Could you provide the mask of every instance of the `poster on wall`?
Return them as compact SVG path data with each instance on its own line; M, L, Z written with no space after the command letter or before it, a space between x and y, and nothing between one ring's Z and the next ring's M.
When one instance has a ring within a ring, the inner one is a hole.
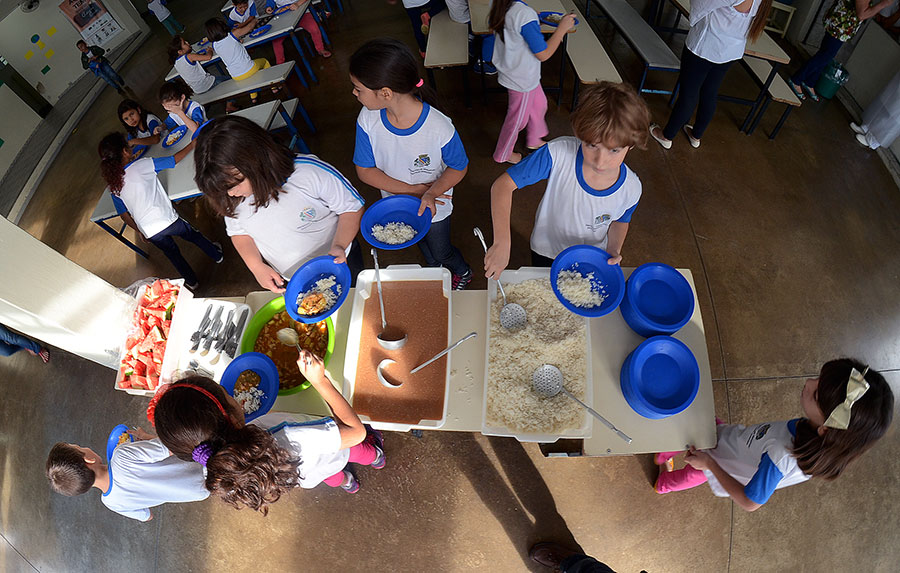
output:
M122 31L121 27L99 0L64 0L59 6L60 10L74 26L89 45L103 46L110 40Z

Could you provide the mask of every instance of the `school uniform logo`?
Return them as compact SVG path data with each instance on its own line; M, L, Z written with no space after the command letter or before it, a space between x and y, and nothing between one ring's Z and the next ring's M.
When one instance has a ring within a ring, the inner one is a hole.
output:
M421 154L414 160L413 165L414 167L419 168L424 167L428 167L431 163L430 157L426 154Z
M316 216L316 210L312 207L307 207L302 209L300 213L300 217L301 221L306 222L310 222L315 220Z
M586 225L592 232L604 227L608 226L611 220L611 214L601 214L603 215L596 216L593 223Z
M759 440L763 438L769 430L771 425L767 423L760 425L755 431L751 433L747 440L747 446L749 447L754 440Z

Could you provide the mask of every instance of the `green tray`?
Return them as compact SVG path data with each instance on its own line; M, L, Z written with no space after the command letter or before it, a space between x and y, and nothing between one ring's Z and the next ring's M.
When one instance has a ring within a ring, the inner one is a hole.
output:
M261 331L267 322L273 318L275 314L285 310L284 296L272 300L257 311L250 320L242 338L240 350L241 354L254 351L254 346ZM330 317L325 320L327 327L328 337L326 353L323 360L326 367L333 353L335 341L334 325ZM282 396L297 393L310 387L310 381L306 381L296 387L284 390L279 390L278 395Z

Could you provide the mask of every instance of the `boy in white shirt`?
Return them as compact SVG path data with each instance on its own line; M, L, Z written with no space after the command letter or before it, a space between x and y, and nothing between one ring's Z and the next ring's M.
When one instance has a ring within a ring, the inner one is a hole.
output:
M184 32L184 26L179 23L168 9L166 0L148 0L148 8L157 18L163 25L171 36Z
M624 164L625 155L634 145L644 147L649 123L649 111L643 99L628 85L602 82L587 89L571 117L575 137L568 136L554 139L509 169L492 184L491 196L494 242L485 257L485 277L496 278L508 266L510 254L510 215L513 191L545 179L548 183L537 212L531 239L532 266L550 266L554 258L564 249L577 244L593 245L610 252L609 264L620 264L621 252L632 215L641 196L641 184L638 176Z
M205 486L204 468L198 464L185 462L171 455L158 439L138 429L135 434L139 441L120 445L114 451L108 465L103 464L105 460L90 448L60 442L54 445L49 454L46 467L46 473L53 490L69 497L84 494L94 487L102 492L101 502L110 509L124 516L141 521L150 521L153 516L149 508L166 503L198 501L208 498L209 492Z

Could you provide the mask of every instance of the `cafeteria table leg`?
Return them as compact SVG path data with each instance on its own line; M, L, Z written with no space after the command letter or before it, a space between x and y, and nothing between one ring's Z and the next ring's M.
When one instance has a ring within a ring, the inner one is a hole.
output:
M316 129L308 113L302 104L298 97L297 110L300 112L304 120L309 127L312 133L316 133Z
M576 79L574 83L572 100L571 109L574 110L577 104L577 98L580 85L580 80Z
M333 46L330 41L319 17L315 9L312 8L312 4L308 9L319 26L322 36L324 43L331 47Z
M792 110L794 106L786 105L786 108L771 134L769 136L769 140L774 140L781 128L786 121Z
M464 87L465 95L465 104L467 109L471 109L472 105L471 99L470 86L468 74L469 69L468 64L461 67L462 79Z
M313 82L318 83L317 77L315 75L305 54L300 45L299 41L297 40L296 33L292 31L290 36L297 51ZM304 87L308 87L308 86L297 68L294 68Z
M426 69L429 83L432 89L436 91L436 82L432 67Z
M768 90L777 72L778 63L773 61L770 73L761 89L756 99L751 106L751 110L746 117L740 129L742 131L747 131L751 120L756 111L758 110L760 105L766 97L768 93Z
M310 149L302 137L294 124L292 119L286 110L282 102L279 106L279 112L285 123L288 130L291 135L291 140L289 148L293 149L294 145L296 144L300 152L310 154ZM298 101L298 106L301 110L303 106L299 106L299 99Z
M766 97L758 113L746 133L748 135L752 135L758 125L766 110L769 104L773 99L769 97Z
M565 67L567 56L566 47L567 49L567 41L568 33L563 36L560 52L560 65L558 89L557 98L557 107L560 106L564 82Z
M342 14L344 13L344 9L341 0L336 0L336 1L340 14Z
M123 236L122 232L118 233L114 230L103 220L99 220L94 222L110 234L135 252L139 255L149 260L149 255Z

